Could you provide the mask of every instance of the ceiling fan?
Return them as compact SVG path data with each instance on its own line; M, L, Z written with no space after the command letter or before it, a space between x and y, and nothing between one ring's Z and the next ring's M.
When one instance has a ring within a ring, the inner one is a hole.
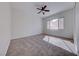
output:
M42 6L44 7L38 8L36 9L40 10L37 14L41 13L42 12L44 16L45 12L49 12L51 10L46 10L47 5Z

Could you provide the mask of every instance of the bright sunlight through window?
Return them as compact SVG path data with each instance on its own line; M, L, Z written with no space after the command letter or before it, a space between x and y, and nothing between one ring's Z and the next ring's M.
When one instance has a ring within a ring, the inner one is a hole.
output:
M53 30L64 29L64 18L58 18L60 19L55 19L48 21L47 22L47 29Z

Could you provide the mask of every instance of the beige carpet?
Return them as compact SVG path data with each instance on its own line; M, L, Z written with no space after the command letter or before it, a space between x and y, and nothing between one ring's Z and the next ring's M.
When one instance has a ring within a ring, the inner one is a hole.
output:
M69 52L61 48L54 45L48 43L43 40L44 36L45 35L34 35L36 36L32 36L18 39L11 40L11 42L6 55L9 56L74 56L75 54Z

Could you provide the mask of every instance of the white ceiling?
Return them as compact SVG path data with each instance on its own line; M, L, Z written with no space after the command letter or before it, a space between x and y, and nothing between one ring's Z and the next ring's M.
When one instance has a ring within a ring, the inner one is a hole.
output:
M55 13L62 12L62 11L70 9L74 7L74 2L42 2L38 3L34 3L36 7L42 7L43 5L47 5L47 9L51 10L49 11L51 12L46 12L46 14L44 16L41 12L40 15L41 17L45 17L51 15Z
M30 7L31 9L28 9L33 12L33 14L35 14L41 17L46 17L46 16L49 16L55 13L61 12L65 10L67 10L70 9L74 7L74 2L17 2L15 3L15 2L11 3L13 8L17 8L17 9L22 10L25 12L26 11L28 10L27 7ZM43 5L47 5L47 8L46 9L50 10L50 12L46 12L44 16L41 12L40 14L37 14L37 12L39 12L39 10L37 10L36 8L42 7ZM29 11L28 11L29 12ZM33 12L34 11L34 12Z

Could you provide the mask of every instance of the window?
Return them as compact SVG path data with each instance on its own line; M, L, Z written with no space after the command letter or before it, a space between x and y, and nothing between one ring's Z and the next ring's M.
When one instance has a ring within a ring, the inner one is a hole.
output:
M47 22L47 29L57 30L60 29L64 29L64 18L58 18L60 19L55 19L48 21Z

